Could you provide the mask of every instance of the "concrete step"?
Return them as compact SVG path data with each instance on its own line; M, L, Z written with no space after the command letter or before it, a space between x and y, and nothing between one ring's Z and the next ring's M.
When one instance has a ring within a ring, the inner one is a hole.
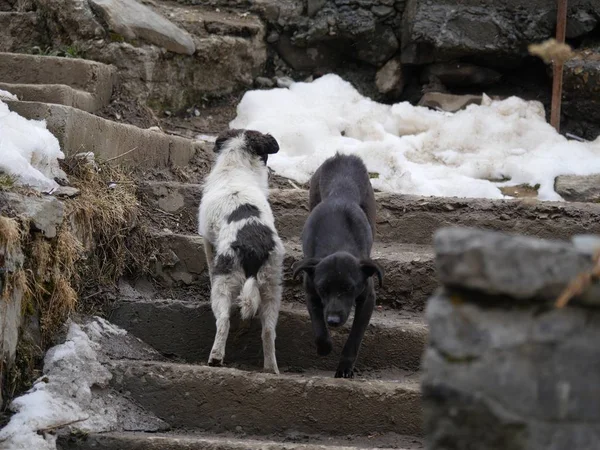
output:
M194 434L162 433L143 433L126 432L122 433L94 433L81 437L59 438L58 444L59 450L228 450L352 450L362 448L378 448L382 449L391 448L403 450L419 450L424 448L419 438L395 435L379 437L375 436L366 439L358 437L312 439L306 436L302 436L296 439L301 442L316 440L316 443L295 443L292 437L286 442L228 435L207 436Z
M175 428L191 429L212 432L239 432L265 434L293 431L316 434L325 433L332 435L370 435L380 433L394 433L417 436L422 433L421 405L418 380L383 381L379 380L349 380L315 376L280 375L246 372L234 369L156 362L112 361L111 368L113 375L112 386L125 393L145 409L152 412Z
M78 91L83 91L92 95L84 103L92 112L109 104L116 79L116 68L111 66L88 60L81 59L10 53L0 53L0 82L13 84L54 85L63 85L68 86ZM32 97L37 92L32 90L28 92L29 98L24 98L24 100L44 102L49 95L48 91L53 89L46 88L36 91L41 94L39 98Z
M110 321L123 328L157 350L164 355L191 363L203 363L207 361L215 334L215 321L209 301L157 300L136 299L119 301L114 307L110 316ZM362 344L356 367L365 374L374 370L399 369L409 371L419 371L421 358L427 339L427 328L420 317L388 310L375 310ZM281 371L322 370L334 373L342 349L350 329L352 317L341 330L331 329L333 351L328 357L317 356L310 320L304 305L284 304L281 309L277 329L276 345L278 362ZM243 322L239 317L239 311L235 307L226 352L225 364L230 367L261 369L263 364L260 320L256 317L250 322Z
M451 225L476 227L501 231L519 233L548 239L567 239L576 234L587 233L600 233L600 205L570 202L541 202L533 200L500 200L410 196L386 193L376 193L377 207L377 239L381 242L397 242L424 245L430 245L433 233L440 227ZM197 232L197 211L201 196L201 185L172 182L150 182L140 188L145 202L152 207L168 212L171 220L164 219L165 226L182 231ZM304 223L308 215L308 191L301 189L271 189L270 198L279 234L284 238L297 238L301 234Z
M15 101L7 101L9 109L29 119L46 120L48 128L58 139L66 156L84 152L93 152L99 161L112 160L114 164L129 168L142 175L146 172L168 168L186 166L192 162L202 165L210 166L210 157L201 143L151 130L146 130L130 125L110 121L72 107L46 103Z
M433 233L439 228L451 225L473 227L522 234L550 239L568 239L577 234L600 233L600 205L586 203L544 202L524 200L502 200L432 197L421 197L383 193L376 193L377 209L377 228L378 240L385 242L398 242L425 245L431 245ZM302 190L281 190L272 193L270 198L279 232L285 236L300 236L308 211L307 192Z
M7 11L9 12L0 11L0 52L6 52L29 51L35 46L43 46L46 42L46 38L41 31L43 28L36 12L19 12ZM0 61L0 72L4 64ZM1 76L0 81L5 81Z
M0 83L0 89L5 90L16 95L21 101L34 101L58 104L72 107L89 112L94 112L104 106L98 102L95 96L86 91L78 90L66 85L58 84L26 84Z
M421 311L427 299L438 285L435 276L433 249L428 246L405 244L382 243L376 242L372 254L385 271L384 286L376 288L377 304L414 311ZM160 232L153 236L160 255L157 259L155 275L167 285L193 285L200 289L198 295L206 299L209 295L209 283L202 238L196 234L182 234L166 232ZM300 276L297 280L292 280L292 264L302 258L301 245L295 240L290 240L284 243L286 248L286 257L284 261L284 287L283 300L287 302L303 302L305 297Z

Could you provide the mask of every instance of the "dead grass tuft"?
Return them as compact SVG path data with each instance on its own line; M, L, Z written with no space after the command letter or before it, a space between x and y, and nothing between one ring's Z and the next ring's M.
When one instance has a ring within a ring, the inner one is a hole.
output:
M554 62L562 64L573 57L573 53L571 47L565 43L559 43L556 39L552 38L538 44L531 44L528 48L530 55L537 56L543 60L547 64Z
M15 219L9 218L4 216L0 216L0 253L13 253L18 249L21 239L21 234L19 224Z
M78 235L85 247L93 249L80 271L81 279L80 292L86 297L97 291L99 285L114 286L119 278L125 273L143 272L147 266L150 246L146 231L140 222L142 210L137 197L137 186L133 176L122 169L106 164L96 164L85 158L79 157L66 158L64 167L74 186L81 190L80 196L69 202L67 206Z

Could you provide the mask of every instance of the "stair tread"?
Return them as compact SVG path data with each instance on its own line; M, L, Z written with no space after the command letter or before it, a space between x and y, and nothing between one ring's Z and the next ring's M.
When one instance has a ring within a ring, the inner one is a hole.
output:
M265 437L240 435L231 433L227 434L211 435L177 431L166 433L122 432L90 433L78 446L65 444L67 439L60 440L61 448L66 449L76 448L80 449L115 450L125 448L129 450L228 450L246 449L269 450L346 450L362 448L371 448L409 450L419 450L424 448L422 441L416 437L393 434L388 434L368 437L356 436L348 436L344 438L321 436L311 436L303 434L292 433L288 436L269 436Z

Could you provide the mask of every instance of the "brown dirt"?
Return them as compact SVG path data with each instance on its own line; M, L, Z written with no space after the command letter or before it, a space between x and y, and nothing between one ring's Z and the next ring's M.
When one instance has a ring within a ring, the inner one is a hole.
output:
M159 125L160 122L152 110L146 106L137 101L129 99L118 90L113 95L113 99L110 104L96 113L96 115L109 120L133 125L145 129Z

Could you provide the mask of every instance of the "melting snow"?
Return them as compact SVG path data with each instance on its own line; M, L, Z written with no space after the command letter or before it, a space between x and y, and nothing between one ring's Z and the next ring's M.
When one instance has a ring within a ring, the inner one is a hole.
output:
M59 186L54 180L55 177L64 178L66 174L60 169L58 160L65 158L58 141L47 129L45 121L28 120L17 114L10 111L7 104L1 101L3 99L16 100L15 96L5 91L0 92L0 171L16 177L19 182L42 190L49 190Z
M361 95L347 82L335 75L326 75L310 83L294 83L287 89L260 90L247 92L238 106L236 119L229 124L233 128L246 128L271 133L280 143L280 152L269 157L269 165L280 174L300 182L306 182L323 161L337 152L357 154L363 158L369 171L380 174L371 181L374 187L383 191L428 196L443 196L504 198L498 187L524 184L539 185L538 195L540 200L562 200L554 190L555 177L559 175L587 175L600 172L600 138L593 142L583 142L568 140L556 132L546 121L542 104L513 97L498 102L485 97L482 105L472 105L456 113L446 113L413 106L406 102L390 105L379 104Z
M77 429L84 431L107 430L115 428L118 418L116 413L93 397L92 390L94 386L105 387L113 375L99 362L96 350L99 345L92 341L79 325L71 323L65 343L55 346L47 352L44 362L44 374L27 393L13 400L10 406L11 410L15 412L7 426L0 430L0 449L15 450L56 450L56 436L49 431L76 424ZM121 334L126 332L99 318L84 328L92 337L107 334Z

